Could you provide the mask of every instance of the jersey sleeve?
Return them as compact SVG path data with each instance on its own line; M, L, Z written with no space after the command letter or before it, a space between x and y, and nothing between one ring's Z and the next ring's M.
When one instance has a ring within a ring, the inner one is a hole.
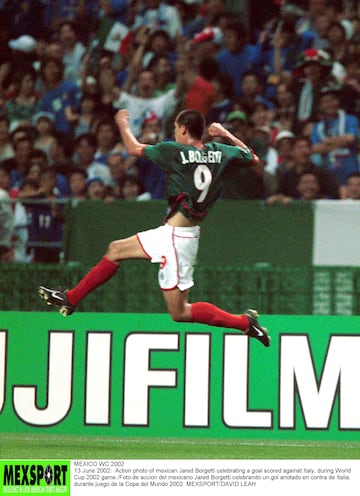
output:
M165 172L169 171L171 169L173 157L179 147L178 143L172 142L163 142L153 145L147 145L144 149L143 156L153 162L161 169Z
M255 155L252 149L248 148L242 148L238 146L229 145L225 144L217 144L223 151L225 153L229 160L236 159L241 161L240 167L244 167L244 168L252 166L254 161Z

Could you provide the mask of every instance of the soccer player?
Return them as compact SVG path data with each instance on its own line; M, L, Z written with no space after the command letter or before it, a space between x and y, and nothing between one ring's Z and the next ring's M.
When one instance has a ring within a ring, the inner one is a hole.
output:
M256 310L247 310L241 315L231 314L207 302L189 303L188 298L189 289L193 286L193 271L199 243L200 225L220 194L222 185L222 173L233 158L241 159L241 164L246 167L256 165L259 159L244 143L233 135L219 123L212 123L207 130L210 137L219 137L227 139L231 144L227 144L211 141L204 144L202 138L205 131L205 120L202 114L193 110L183 110L177 116L174 123L174 132L175 142L162 142L152 145L140 143L131 130L129 123L129 112L125 109L119 111L115 117L124 145L131 156L143 156L157 164L167 175L167 197L169 208L164 225L157 228L144 231L128 238L111 242L105 255L85 276L74 288L63 291L40 286L39 295L50 305L59 306L62 315L70 315L83 297L115 275L122 261L130 259L147 259L154 263L160 263L159 282L171 317L177 322L194 322L240 330L249 336L258 340L267 348L271 343L266 329L259 324Z

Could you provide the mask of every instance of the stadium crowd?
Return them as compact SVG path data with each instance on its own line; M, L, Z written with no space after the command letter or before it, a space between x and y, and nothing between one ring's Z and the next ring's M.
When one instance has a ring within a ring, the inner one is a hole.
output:
M201 111L209 122L223 122L238 137L252 147L261 160L257 168L243 169L234 164L227 172L222 195L224 199L265 200L269 205L297 200L336 199L360 200L360 128L360 4L347 0L269 1L268 15L260 25L247 22L237 2L222 0L0 0L0 261L57 262L59 257L64 219L64 203L75 204L84 199L142 201L163 198L165 178L157 167L145 159L135 159L127 155L114 122L117 109L126 108L130 111L132 129L142 143L173 139L172 118L181 109L192 108Z

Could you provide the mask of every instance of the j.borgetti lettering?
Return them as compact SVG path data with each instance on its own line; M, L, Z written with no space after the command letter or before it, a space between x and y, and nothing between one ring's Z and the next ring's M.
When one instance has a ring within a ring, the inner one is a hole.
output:
M222 157L222 151L213 151L209 150L205 151L197 150L187 150L185 151L180 151L181 160L183 165L188 163L201 164L221 163Z

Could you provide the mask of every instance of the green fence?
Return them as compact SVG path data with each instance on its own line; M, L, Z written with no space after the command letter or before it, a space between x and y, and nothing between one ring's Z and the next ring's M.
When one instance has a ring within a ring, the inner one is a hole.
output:
M247 265L213 265L209 267L199 264L195 270L195 285L191 292L191 301L210 301L232 312L238 313L249 307L254 307L264 314L343 315L356 315L360 313L360 268L328 267L274 266L269 264ZM112 280L89 295L79 306L79 311L150 313L167 311L157 281L157 266L143 261L130 261L124 263L118 273ZM89 268L89 264L27 265L2 263L0 267L0 310L44 311L48 309L38 297L37 289L40 284L66 289L73 286Z

